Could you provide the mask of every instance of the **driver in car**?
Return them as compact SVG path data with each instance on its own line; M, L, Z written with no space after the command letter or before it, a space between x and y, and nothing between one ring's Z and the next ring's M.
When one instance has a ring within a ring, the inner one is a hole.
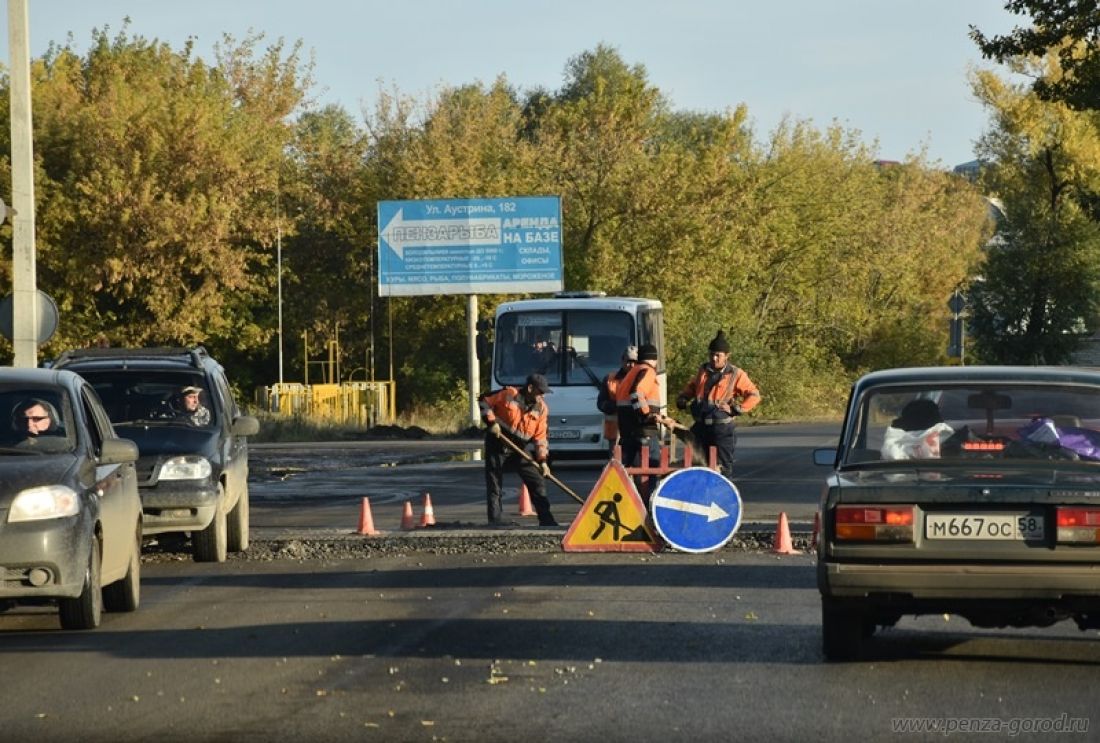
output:
M57 415L52 405L47 401L37 398L29 398L17 404L12 410L12 429L17 437L16 444L33 445L40 435L49 433L56 429Z
M211 418L210 410L201 402L200 397L203 391L200 387L188 385L182 388L179 392L173 408L176 412L176 419L184 421L192 426L199 427L209 425Z

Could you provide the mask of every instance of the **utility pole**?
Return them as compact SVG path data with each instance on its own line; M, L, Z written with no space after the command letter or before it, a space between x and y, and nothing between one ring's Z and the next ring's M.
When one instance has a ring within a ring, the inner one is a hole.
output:
M33 140L30 74L28 0L8 0L8 24L10 56L10 96L13 250L12 338L14 353L14 366L28 368L37 367L38 327L38 298L36 282L34 191L33 170Z

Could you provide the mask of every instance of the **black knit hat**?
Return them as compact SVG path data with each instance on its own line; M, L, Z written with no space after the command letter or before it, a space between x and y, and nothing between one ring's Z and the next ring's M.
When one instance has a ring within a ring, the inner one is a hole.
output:
M722 330L718 330L716 335L709 345L709 351L712 353L716 352L729 353L730 347Z
M943 421L939 408L933 400L924 398L918 398L910 401L903 408L899 417L892 421L891 426L907 431L923 431Z

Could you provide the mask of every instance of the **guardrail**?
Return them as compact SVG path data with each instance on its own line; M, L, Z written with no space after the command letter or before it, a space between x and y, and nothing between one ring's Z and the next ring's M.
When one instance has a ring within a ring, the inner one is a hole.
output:
M321 384L279 383L256 389L256 404L265 411L278 416L299 417L334 423L357 425L367 428L379 425L393 424L396 418L395 383L391 381L361 381L336 384Z

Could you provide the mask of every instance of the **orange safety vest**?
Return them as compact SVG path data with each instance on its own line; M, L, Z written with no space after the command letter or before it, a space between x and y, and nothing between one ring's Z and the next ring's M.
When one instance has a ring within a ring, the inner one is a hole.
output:
M630 371L621 369L606 375L597 402L604 415L603 434L606 439L613 442L618 438L618 417L616 397L616 391Z
M706 363L700 366L696 374L687 384L681 393L681 397L693 398L700 404L705 400L713 404L712 408L721 403L740 404L742 412L748 412L761 401L759 390L744 371L727 363L723 369L716 370ZM732 422L734 417L721 414L714 416L704 415L696 415L697 420L709 425Z
M660 387L656 369L645 362L638 362L618 384L615 394L620 430L636 430L642 427L652 415L660 415Z
M488 426L495 422L499 423L503 431L521 444L524 449L533 449L535 460L541 462L547 461L549 455L548 434L549 408L542 398L538 398L534 405L528 406L520 389L515 387L506 387L496 392L485 395L479 401L482 417Z

